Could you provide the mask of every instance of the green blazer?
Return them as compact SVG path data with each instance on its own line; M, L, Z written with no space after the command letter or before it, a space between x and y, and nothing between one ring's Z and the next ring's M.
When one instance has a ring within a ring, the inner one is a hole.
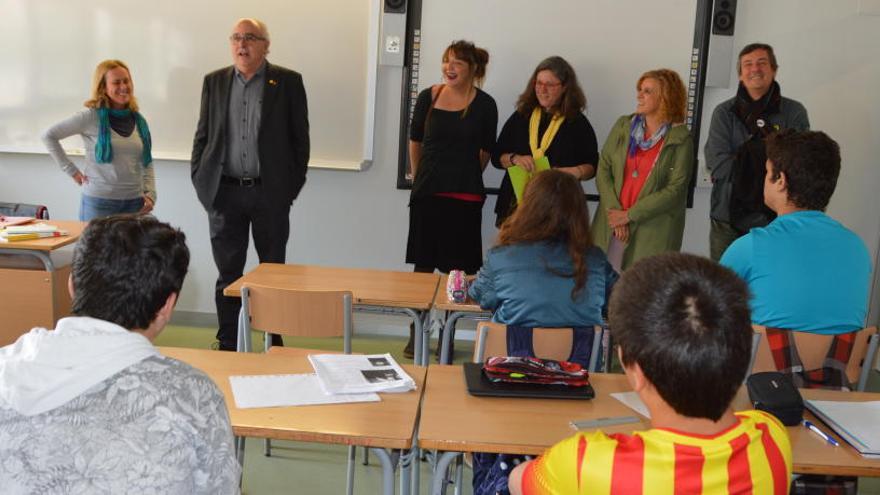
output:
M630 238L623 257L622 269L629 267L637 260L667 251L680 251L684 228L687 193L694 162L692 137L686 125L675 125L668 132L659 156L634 205L628 210L630 221ZM622 186L632 115L627 115L619 118L611 130L600 154L596 182L600 200L593 222L592 231L594 242L606 252L612 235L607 219L607 209L622 209L619 199Z

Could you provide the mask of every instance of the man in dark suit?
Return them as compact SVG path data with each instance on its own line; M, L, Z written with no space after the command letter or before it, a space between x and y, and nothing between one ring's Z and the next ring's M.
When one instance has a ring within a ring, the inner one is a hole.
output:
M199 120L194 139L191 163L191 177L199 199L208 214L213 256L219 272L215 296L219 325L217 336L221 350L236 350L237 319L241 299L224 297L223 289L242 275L247 256L248 234L251 229L260 262L284 263L289 232L289 209L305 182L310 150L306 95L300 73L266 62L270 41L265 24L255 19L239 19L229 38L234 65L208 74L204 79Z

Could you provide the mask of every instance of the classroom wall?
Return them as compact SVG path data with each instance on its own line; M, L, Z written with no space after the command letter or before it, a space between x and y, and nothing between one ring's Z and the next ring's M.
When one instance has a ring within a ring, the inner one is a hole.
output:
M831 2L798 2L791 0L768 3L751 0L739 2L736 47L742 46L747 40L761 39L776 46L781 66L779 77L785 93L806 103L815 128L824 129L841 142L845 161L837 192L828 211L859 233L876 259L878 242L880 201L874 191L880 183L880 171L874 163L879 155L875 88L880 87L880 67L875 51L880 44L880 17L857 16L858 0ZM307 183L291 212L291 241L288 247L288 262L405 270L412 268L403 263L407 230L407 191L395 190L401 72L399 68L381 67L379 72L374 165L363 173L310 169ZM213 287L216 273L210 251L206 214L198 204L189 179L189 165L185 162L157 161L156 166L159 197L155 215L181 228L186 234L193 255L189 274L177 309L182 311L213 313ZM0 200L45 203L55 219L75 218L79 202L77 187L46 155L0 154ZM697 187L693 209L688 211L683 250L699 254L707 254L709 189ZM488 247L494 238L494 197L490 197L484 209L484 245ZM733 94L733 89L709 89L703 125L707 126L713 105ZM251 252L249 266L256 264L256 255ZM803 6L795 15L788 11L795 6ZM71 113L79 105L78 101L71 101Z
M0 31L15 41L15 49L0 67L0 149L7 151L43 150L39 131L67 116L88 93L95 64L101 59L122 58L131 68L138 98L151 127L154 157L186 160L190 153L192 130L197 121L203 75L230 62L229 45L225 42L234 20L245 15L267 20L271 36L271 59L296 61L296 69L311 76L309 104L326 110L312 116L312 158L358 169L363 158L364 124L369 40L370 10L378 8L377 0L312 0L251 2L249 6L235 0L155 0L148 2L121 1L113 3L97 0L71 2L67 0L0 0ZM340 67L346 67L350 76L336 79ZM347 109L353 117L346 119L336 117ZM82 147L78 141L68 147Z

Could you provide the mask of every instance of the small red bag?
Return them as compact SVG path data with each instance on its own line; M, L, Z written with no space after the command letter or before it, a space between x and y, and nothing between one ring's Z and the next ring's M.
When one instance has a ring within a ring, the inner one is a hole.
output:
M483 366L483 372L493 382L499 382L565 385L575 387L589 386L589 373L578 364L572 362L526 357L495 356L488 358Z

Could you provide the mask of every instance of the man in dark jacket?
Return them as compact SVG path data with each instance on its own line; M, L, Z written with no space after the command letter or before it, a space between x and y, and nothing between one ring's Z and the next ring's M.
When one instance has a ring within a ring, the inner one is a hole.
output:
M265 24L255 19L239 19L229 37L234 65L208 74L203 83L200 116L194 139L191 163L191 177L200 201L208 213L213 256L219 272L215 295L219 324L217 336L220 350L236 350L237 321L241 300L223 296L223 289L242 275L247 256L248 233L251 229L260 262L284 262L289 234L289 209L305 182L310 149L306 95L300 73L266 62L270 41Z
M801 103L781 96L780 85L774 80L778 66L772 46L761 43L751 43L740 51L737 67L740 82L736 96L719 104L714 110L705 147L705 159L712 176L710 255L716 262L732 242L753 227L764 227L776 216L763 204L763 184L766 156L764 139L768 134L783 129L807 130L809 126L807 111Z

